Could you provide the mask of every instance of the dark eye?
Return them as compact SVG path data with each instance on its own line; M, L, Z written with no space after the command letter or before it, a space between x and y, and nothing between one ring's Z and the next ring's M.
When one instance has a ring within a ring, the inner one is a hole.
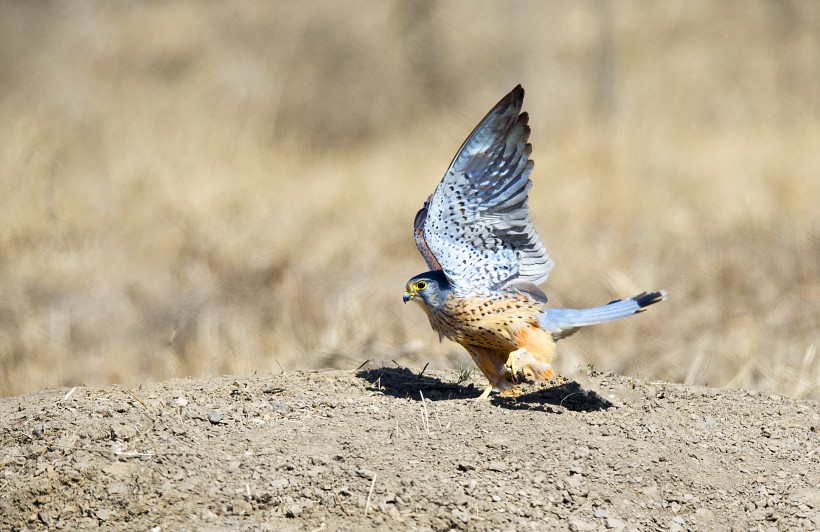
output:
M427 287L427 283L424 281L418 281L416 284L416 289L419 290L423 290Z

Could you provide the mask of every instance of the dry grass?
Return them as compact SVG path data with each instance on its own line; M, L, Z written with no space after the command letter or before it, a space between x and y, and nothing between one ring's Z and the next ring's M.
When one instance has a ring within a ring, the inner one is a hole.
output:
M424 269L409 230L415 211L436 183L460 142L488 108L519 81L527 88L536 166L531 203L535 222L557 266L545 288L556 305L589 306L648 289L667 289L671 299L640 317L585 331L559 345L559 370L590 363L603 370L711 385L752 387L817 398L820 364L815 357L820 321L820 5L812 2L546 3L405 2L229 3L191 2L0 2L0 395L18 394L49 386L112 382L135 383L181 375L264 372L332 366L356 368L365 358L457 368L467 357L456 344L439 344L421 312L399 302L405 280Z

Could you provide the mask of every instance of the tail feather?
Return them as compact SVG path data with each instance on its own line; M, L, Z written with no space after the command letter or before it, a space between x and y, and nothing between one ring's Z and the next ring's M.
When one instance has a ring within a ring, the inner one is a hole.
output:
M551 333L555 340L566 337L574 333L581 327L623 318L644 311L648 306L663 300L666 296L666 291L659 291L650 293L645 292L625 300L615 300L604 306L585 309L574 309L552 308L546 309L540 316L538 321L541 328Z

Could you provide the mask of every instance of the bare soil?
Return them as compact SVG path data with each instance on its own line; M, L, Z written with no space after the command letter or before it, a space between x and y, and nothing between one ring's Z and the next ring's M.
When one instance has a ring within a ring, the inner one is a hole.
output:
M391 528L429 530L812 530L820 528L819 403L741 390L708 389L597 373L558 385L525 387L522 395L476 403L482 384L477 376L460 385L455 371L415 372L401 367L326 371L168 381L130 389L119 387L56 389L0 400L0 529L97 528L116 530L362 530Z

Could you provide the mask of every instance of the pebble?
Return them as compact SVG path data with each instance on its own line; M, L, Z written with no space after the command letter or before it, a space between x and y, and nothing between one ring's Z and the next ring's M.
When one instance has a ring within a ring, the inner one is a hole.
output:
M498 472L503 472L508 470L508 465L503 462L498 461L494 461L489 463L487 467L488 470Z
M625 528L626 523L618 518L610 517L606 519L605 525L609 529L619 530Z
M111 427L111 432L114 437L118 440L125 441L129 440L137 436L138 432L136 428L132 426L128 425L115 425Z
M757 508L749 514L750 519L758 521L765 520L767 516L771 514L771 512L767 512L766 508Z
M596 531L599 527L595 523L589 522L576 517L571 517L568 521L568 526L571 531L576 532L581 532Z
M464 523L468 523L471 517L469 512L458 509L452 509L451 514L455 520L460 521Z

